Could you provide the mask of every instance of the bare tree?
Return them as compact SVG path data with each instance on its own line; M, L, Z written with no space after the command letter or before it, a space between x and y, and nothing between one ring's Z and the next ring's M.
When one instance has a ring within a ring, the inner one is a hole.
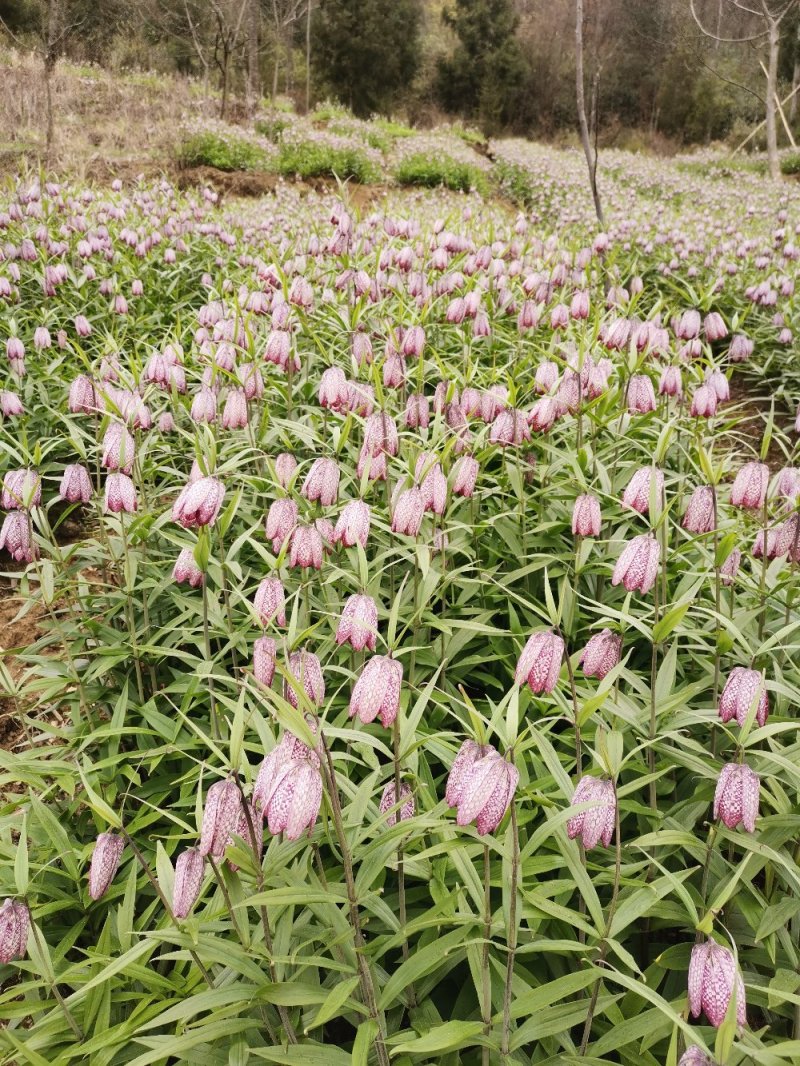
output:
M788 13L797 6L799 0L752 0L757 6L751 7L739 0L727 0L732 6L751 20L755 20L756 31L736 37L723 37L719 30L715 33L706 27L697 13L694 0L690 0L690 8L695 22L704 35L722 43L766 43L768 52L765 70L766 76L765 127L769 173L773 181L780 180L780 166L778 153L776 116L778 104L777 78L780 44L781 24Z
M305 97L305 110L307 114L310 110L311 80L311 38L312 16L312 0L307 0L306 11L306 74Z
M247 110L249 115L254 114L261 96L260 53L261 21L261 7L260 0L249 0L249 8L247 42L248 65L247 88Z
M41 0L37 5L38 13L37 42L33 50L41 57L45 95L45 143L44 162L47 167L52 163L54 157L56 132L53 93L53 80L59 56L69 38L80 31L86 18L74 14L65 0ZM25 47L11 31L1 18L0 25L20 47Z
M585 95L584 51L584 9L583 0L576 0L575 40L576 46L576 100L581 140L587 165L591 190L598 222L603 225L604 219L597 181L598 154L596 141L592 143L586 114ZM597 92L599 81L599 69L593 82L592 105L594 127L596 131Z
M279 79L282 56L285 60L287 72L291 69L292 29L307 8L308 0L272 0L272 18L274 37L274 56L272 90L273 103L278 93Z

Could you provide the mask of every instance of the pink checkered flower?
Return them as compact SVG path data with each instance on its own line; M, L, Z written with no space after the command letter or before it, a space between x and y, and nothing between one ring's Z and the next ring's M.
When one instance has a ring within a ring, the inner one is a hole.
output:
M723 1023L735 988L737 1023L741 1026L746 1025L746 1005L744 984L735 959L731 951L711 939L702 944L697 944L692 947L688 976L688 995L691 1015L696 1018L704 1011L711 1024L717 1028Z
M348 642L355 651L363 651L366 647L370 652L375 652L378 623L378 613L376 603L372 597L362 594L354 594L349 597L344 606L335 637L337 646Z
M573 535L585 537L597 537L600 533L602 520L599 500L592 495L584 494L577 497L573 509L571 527Z
M172 909L175 917L181 919L186 917L198 899L202 885L204 873L204 858L198 848L194 847L184 850L177 860L175 866Z
M515 672L515 682L519 685L528 684L532 693L536 695L552 693L558 681L565 649L564 641L561 636L551 631L540 631L532 635L528 640L520 655Z
M394 827L397 823L399 814L400 821L408 820L415 815L415 800L411 789L405 782L400 783L400 798L402 805L399 810L389 814L386 820L387 826ZM382 794L379 807L380 813L384 814L397 804L395 780L391 780L385 787Z
M765 725L769 711L769 698L764 679L759 671L741 667L734 667L729 674L720 698L718 711L720 719L725 723L735 719L740 727L744 725L751 707L757 700L756 719L759 726Z
M379 716L383 726L390 727L398 714L403 673L402 663L390 656L374 655L365 665L353 689L349 709L350 717L357 716L362 723L369 724Z
M588 851L601 843L608 848L614 835L617 807L616 792L612 781L597 778L590 775L584 775L578 782L571 803L572 807L587 803L593 803L592 807L575 815L568 820L567 827L568 836L572 839L580 836L583 847Z
M97 900L104 895L111 883L117 871L124 848L124 841L121 836L108 832L103 832L98 836L93 850L89 874L89 894L92 900Z
M745 764L729 763L722 768L716 785L713 808L713 816L720 819L730 829L734 829L741 823L747 832L753 833L759 809L760 777Z
M334 544L341 544L346 547L353 547L357 542L365 549L369 533L371 521L371 514L370 507L362 500L355 499L348 502L343 509L335 525L332 539Z
M200 840L198 849L201 856L208 856L218 861L223 858L231 834L238 821L241 800L239 788L231 777L216 782L208 789L203 814Z
M317 458L307 475L301 490L303 495L311 502L318 502L323 506L330 506L336 502L338 495L340 473L339 468L335 460L328 458Z
M605 628L590 638L581 655L579 661L582 666L586 677L602 679L620 662L622 643L622 636L614 633L609 628Z
M266 627L273 620L277 626L286 626L285 599L282 583L278 577L270 577L262 580L259 585L254 598L254 608L262 625Z
M465 826L475 821L478 834L483 835L494 832L500 824L512 801L519 779L519 774L515 766L504 758L490 745L479 745L471 740L466 740L456 756L448 776L445 799L449 806L457 809L456 821L459 826Z
M645 595L652 589L657 576L660 557L660 546L655 537L650 534L642 534L631 539L625 546L616 563L612 578L612 586L622 583L626 591L638 591Z

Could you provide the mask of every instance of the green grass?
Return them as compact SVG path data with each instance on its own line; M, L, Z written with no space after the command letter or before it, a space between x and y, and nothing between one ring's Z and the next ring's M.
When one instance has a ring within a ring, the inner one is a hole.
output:
M488 192L488 183L484 175L478 168L462 163L444 155L433 157L420 152L404 158L397 167L394 175L399 184L432 188L442 186L455 191L469 191L474 189L482 193Z
M270 157L264 150L244 140L230 137L223 137L207 132L189 137L179 147L177 156L179 164L184 167L201 166L210 166L225 171L246 171L272 169Z
M800 175L800 152L794 152L782 158L780 166L783 175L792 176Z
M278 171L285 176L298 176L305 180L316 177L336 177L342 180L351 179L359 183L367 183L379 180L380 172L364 153L354 148L337 148L321 143L307 141L281 147L278 159Z

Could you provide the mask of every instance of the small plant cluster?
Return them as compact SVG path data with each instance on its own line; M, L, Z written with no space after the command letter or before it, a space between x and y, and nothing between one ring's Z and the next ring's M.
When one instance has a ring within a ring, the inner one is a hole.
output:
M487 180L478 168L443 155L427 155L420 152L404 157L396 167L394 175L399 184L433 188L440 186L455 191L468 192L472 190L487 192Z
M2 344L0 522L4 596L32 632L0 668L5 717L17 730L0 753L0 1062L380 1064L722 1066L795 1062L800 1034L800 748L797 737L800 553L795 284L800 197L743 181L748 210L728 214L717 184L696 180L680 207L653 205L654 165L631 162L608 191L609 231L597 233L576 163L508 145L505 158L531 176L526 212L442 187L450 161L405 159L436 188L394 192L363 217L347 199L281 184L268 203L221 205L210 190L180 194L166 181L95 188L28 179L0 199ZM296 172L317 153L283 140ZM683 180L672 171L659 179L669 192Z
M270 156L263 150L246 139L210 132L200 132L187 137L180 145L178 151L178 163L184 167L210 166L226 172L261 170L272 170L273 166Z

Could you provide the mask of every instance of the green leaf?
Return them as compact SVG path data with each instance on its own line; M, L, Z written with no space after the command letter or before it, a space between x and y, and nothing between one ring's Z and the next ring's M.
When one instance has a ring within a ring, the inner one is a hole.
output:
M333 986L328 995L320 1007L312 1022L306 1027L305 1032L322 1025L340 1014L342 1007L346 1004L352 993L359 983L359 978L356 976ZM354 1003L351 1008L355 1007Z
M391 1051L392 1056L403 1053L414 1055L427 1055L446 1052L475 1044L483 1029L482 1022L450 1021L437 1026L418 1037L395 1046Z

